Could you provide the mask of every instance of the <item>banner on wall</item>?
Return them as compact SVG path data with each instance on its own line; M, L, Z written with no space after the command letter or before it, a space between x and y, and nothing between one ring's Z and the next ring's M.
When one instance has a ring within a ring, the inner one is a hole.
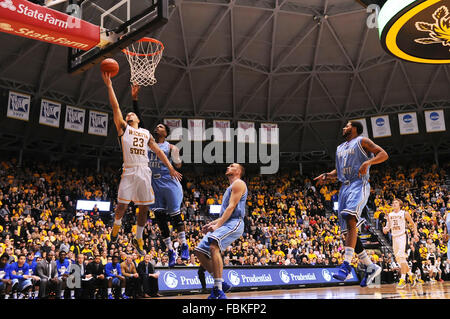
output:
M214 120L213 123L213 129L214 141L219 142L230 142L231 140L231 126L230 121L226 120Z
M279 144L279 132L278 125L273 123L261 123L260 133L261 143L262 144L270 144L275 145Z
M31 97L30 95L12 91L10 91L9 94L8 106L7 113L7 117L15 119L27 121L29 120L29 116L31 104Z
M52 127L59 128L60 122L61 109L61 105L60 103L45 99L41 99L41 107L39 121L40 124L47 125Z
M106 136L107 136L108 128L108 114L106 113L95 111L90 111L89 114L89 124L88 133L93 135Z
M255 123L253 122L242 121L238 121L237 134L237 142L242 143L256 143L256 136Z
M365 118L361 118L359 119L353 119L350 121L356 121L361 123L363 127L363 133L360 135L367 138L369 137L368 134L367 123Z
M279 267L274 268L266 267L240 268L241 267L225 267L223 271L223 278L229 282L236 289L247 287L275 287L295 285L315 285L320 284L337 285L342 283L331 276L340 270L336 267L323 268ZM200 289L202 288L198 275L198 268L181 267L172 269L164 268L156 268L160 272L159 279L159 290L164 292L173 291ZM345 281L346 284L357 284L359 280L353 267L351 273ZM206 273L206 281L207 285L212 285L214 281L210 274Z
M410 112L406 113L402 113L398 114L399 128L401 136L402 135L416 134L419 133L418 123L417 119L417 115L416 112Z
M170 134L167 138L168 141L177 141L181 140L182 136L182 119L164 119L164 124L168 126L170 130Z
M442 109L440 110L424 111L425 116L426 130L428 132L441 132L446 130L445 123L444 112Z
M387 137L391 136L391 130L390 125L389 118L388 114L383 116L379 116L371 117L372 130L373 136L374 138Z
M79 108L72 106L67 106L66 109L65 120L64 129L68 130L82 133L84 132L85 120L85 114L86 110L81 108Z
M205 141L206 139L205 124L205 120L201 119L188 119L188 136L189 134L188 140L191 141Z

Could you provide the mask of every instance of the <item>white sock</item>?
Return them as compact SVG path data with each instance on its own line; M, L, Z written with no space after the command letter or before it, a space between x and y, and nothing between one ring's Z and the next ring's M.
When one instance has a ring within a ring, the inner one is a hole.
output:
M218 287L219 290L222 290L222 285L223 279L221 278L214 278L214 287Z
M125 288L121 288L121 293L124 294L125 294Z
M345 247L344 257L344 261L348 262L350 264L352 260L354 252L354 248L350 247Z
M65 290L61 290L61 294L60 297L63 298L64 296L64 294Z
M143 232L144 228L144 226L141 226L137 225L136 232L136 239L142 239Z
M362 263L367 266L371 264L372 264L372 262L368 255L367 254L365 250L362 251L362 252L358 254L359 261L360 259Z
M112 294L112 288L107 288L108 293L109 294L107 295Z
M181 244L185 244L187 243L186 238L185 231L181 231L183 232L179 232L178 235L179 241L180 239Z
M173 250L173 247L172 242L170 237L163 239L164 242L166 246L169 250Z
M406 274L401 274L401 279L404 280L405 280L406 276Z

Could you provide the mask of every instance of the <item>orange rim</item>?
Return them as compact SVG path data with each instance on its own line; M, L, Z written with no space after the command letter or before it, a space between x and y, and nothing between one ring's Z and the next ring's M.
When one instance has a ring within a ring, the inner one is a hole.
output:
M161 49L155 52L149 53L138 53L132 52L127 49L123 49L122 52L128 55L135 56L151 56L160 54L164 49L164 46L162 42L156 39L152 38L145 37L135 42L151 42L160 45Z

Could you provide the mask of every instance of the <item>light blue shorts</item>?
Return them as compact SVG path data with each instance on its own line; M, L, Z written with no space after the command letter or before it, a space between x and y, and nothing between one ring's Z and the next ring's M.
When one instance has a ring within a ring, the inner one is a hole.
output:
M357 222L357 226L361 225L364 220L360 219L362 211L366 205L370 194L370 186L367 181L357 180L347 185L343 184L339 192L338 199L338 203L339 221L342 233L345 233L347 230L347 225L346 218L350 215L356 216Z
M205 235L195 250L205 254L210 258L211 257L210 250L210 246L211 242L216 241L221 251L223 251L235 241L241 237L244 231L244 222L242 218L234 218L229 220L219 228L213 232L210 232Z
M150 209L154 211L162 210L166 211L170 215L175 215L180 212L180 209L183 198L183 190L181 184L177 180L170 176L164 176L158 179L152 178L152 186L155 196L155 200L154 204L150 205Z
M17 282L17 291L21 292L22 291L28 287L33 285L30 279L23 279L21 280L16 278L12 280L12 286L14 286Z

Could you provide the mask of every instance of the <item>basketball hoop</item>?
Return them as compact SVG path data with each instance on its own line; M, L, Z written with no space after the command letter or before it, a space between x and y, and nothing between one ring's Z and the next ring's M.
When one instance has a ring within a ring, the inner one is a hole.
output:
M129 46L125 49L122 50L126 56L130 66L131 75L130 82L142 86L154 85L157 81L154 75L157 66L160 61L164 47L163 43L161 41L151 38L142 38Z

